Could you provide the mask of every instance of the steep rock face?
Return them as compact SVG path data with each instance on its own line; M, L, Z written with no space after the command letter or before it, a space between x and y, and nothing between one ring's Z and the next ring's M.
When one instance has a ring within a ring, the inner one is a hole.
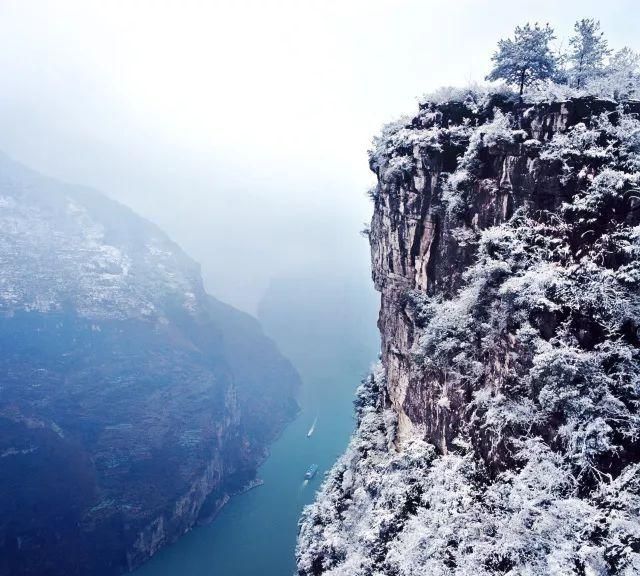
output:
M603 113L616 114L617 104L612 101L588 98L530 106L495 98L474 109L462 103L452 103L442 106L423 105L421 113L411 121L410 127L430 134L426 143L418 139L407 152L412 166L407 173L397 173L392 165L394 158L386 158L384 153L372 157L372 169L380 180L370 234L374 284L382 294L379 322L389 398L399 418L398 432L401 437L412 434L416 427L445 452L456 432L456 415L469 401L463 397L452 397L453 406L438 405L440 386L424 380L425 375L412 370L412 351L417 332L416 308L407 295L413 291L450 297L460 288L462 274L472 262L476 246L474 235L477 231L506 222L518 208L554 211L576 194L584 181L578 179L562 183L562 167L558 161L540 160L540 146L578 124L589 123ZM447 175L457 169L456 159L464 153L466 135L447 128L462 125L482 125L492 117L494 110L514 114L517 124L513 141L496 140L480 150L478 174L466 190L471 199L461 215L451 218L442 202L443 189L448 185ZM625 104L626 111L640 113L640 103ZM636 218L635 205L629 207L631 222Z
M199 522L211 518L230 496L252 480L269 444L297 409L294 396L299 377L252 318L215 300L205 293L197 266L156 227L99 194L54 182L2 158L0 162L0 527L0 574L118 574L134 568Z
M374 283L381 295L382 366L363 386L358 401L358 428L348 450L329 475L317 502L304 513L297 550L300 575L433 574L634 574L640 572L639 503L640 424L637 413L640 390L639 326L640 214L640 103L585 98L534 104L498 95L470 95L464 102L424 103L416 116L388 126L374 144L369 163L377 178L370 235Z

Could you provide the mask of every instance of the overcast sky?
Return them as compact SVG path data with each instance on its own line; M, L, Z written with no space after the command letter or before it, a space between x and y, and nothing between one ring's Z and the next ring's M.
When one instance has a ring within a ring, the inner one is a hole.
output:
M369 263L366 242L358 234L371 209L365 193L372 183L365 151L381 124L415 109L417 96L443 85L461 85L484 79L496 41L525 21L549 22L566 39L576 18L599 18L612 46L639 49L640 6L636 0L527 1L415 0L146 0L0 0L0 150L44 173L100 189L160 225L199 262L211 293L252 312L271 277L307 275L366 278Z

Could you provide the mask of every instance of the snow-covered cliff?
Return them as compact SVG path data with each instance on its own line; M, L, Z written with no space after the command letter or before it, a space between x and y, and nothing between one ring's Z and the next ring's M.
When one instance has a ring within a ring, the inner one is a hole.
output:
M378 370L363 383L358 400L358 428L346 453L329 474L315 504L306 509L301 524L297 554L299 575L393 576L443 575L640 574L640 159L640 102L622 102L586 97L564 101L527 103L507 95L469 94L460 100L422 103L418 114L386 127L371 151L370 164L377 177L370 235L374 283L381 294L382 363Z
M201 521L211 518L230 495L252 481L269 443L295 413L296 373L252 318L212 298L205 292L197 265L156 227L98 193L54 182L0 156L0 575L114 575L130 570Z

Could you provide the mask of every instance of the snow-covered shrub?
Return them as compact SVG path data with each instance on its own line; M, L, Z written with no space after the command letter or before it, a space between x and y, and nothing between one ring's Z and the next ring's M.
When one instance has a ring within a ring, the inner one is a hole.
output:
M495 107L491 120L471 130L468 139L468 144L464 153L459 159L456 171L449 175L446 184L443 189L442 198L448 214L455 218L464 212L472 198L472 184L478 179L480 166L480 153L486 149L509 146L518 141L524 141L526 135L524 131L514 128L512 117Z
M585 88L586 93L604 97L610 97L617 100L632 99L636 99L640 97L640 55L627 48L623 48L614 54L607 65L603 74L590 80L587 84Z
M500 96L506 99L516 100L517 96L513 90L505 83L495 83L490 86L485 84L477 83L473 83L463 87L455 87L453 86L441 87L432 92L424 94L419 100L422 105L429 104L437 105L452 102L463 102L471 111L476 112L486 107L487 103L493 98Z
M382 176L382 181L384 182L401 181L412 173L414 168L414 159L410 156L397 156L392 158L391 158L387 164Z
M433 447L419 439L412 440L400 451L389 445L387 425L395 419L380 403L381 373L379 369L359 387L357 405L359 426L346 451L326 478L316 502L305 509L302 517L297 552L299 571L310 574L320 573L335 576L355 576L376 573L376 566L384 561L386 555L385 542L392 542L419 504L423 489L424 472L435 455Z
M618 164L620 168L633 172L640 172L640 120L636 117L629 114L625 114L623 108L619 108L616 122L612 123L608 115L603 115L597 119L596 125L604 134L607 140L610 153L616 155L618 159Z
M369 152L370 162L371 166L374 171L380 170L392 157L400 156L404 156L410 153L412 148L410 141L411 130L410 126L411 118L402 118L399 120L388 124L383 127L380 135L375 137L373 141L373 147Z
M595 162L604 163L607 159L609 152L606 147L602 131L594 128L589 130L583 122L571 127L566 133L556 133L539 157L545 161L557 161L562 164L563 176L562 182L566 184L570 179L583 175L581 171L586 165L591 165Z
M562 82L558 82L551 79L534 83L524 92L524 98L527 103L558 102L566 101L572 98L583 96L587 94L586 89L578 89Z

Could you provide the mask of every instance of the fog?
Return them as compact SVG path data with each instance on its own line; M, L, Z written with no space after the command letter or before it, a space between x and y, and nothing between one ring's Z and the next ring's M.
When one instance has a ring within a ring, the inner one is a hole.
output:
M639 12L636 1L464 1L360 0L195 1L0 0L0 151L44 173L67 181L96 187L163 227L202 267L207 288L217 297L253 313L270 280L281 277L334 278L365 283L368 276L368 249L359 232L371 212L366 192L373 182L367 166L367 147L381 124L416 107L416 97L441 85L459 85L484 79L496 41L524 21L548 21L566 38L576 15L598 18L613 47L628 45L638 50Z

